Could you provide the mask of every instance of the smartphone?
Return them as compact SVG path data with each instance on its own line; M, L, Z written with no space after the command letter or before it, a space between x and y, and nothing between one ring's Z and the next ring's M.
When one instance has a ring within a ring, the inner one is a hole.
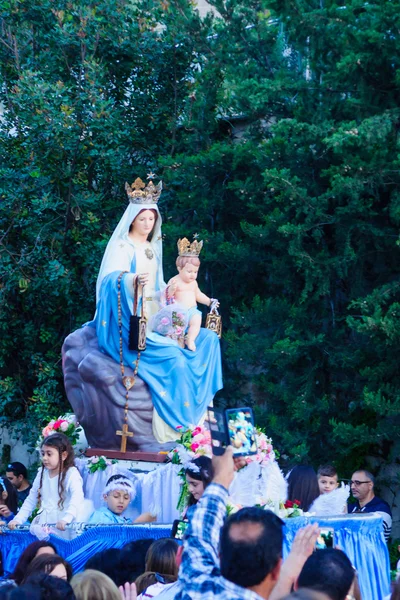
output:
M317 539L315 546L315 550L320 550L333 547L334 532L334 528L325 527L321 527L320 534Z
M222 455L229 444L234 448L234 456L245 456L257 453L256 435L253 412L251 408L245 407L230 409L223 411L209 407L208 412L208 420L212 441L212 446L213 454L218 455Z
M189 523L188 521L180 520L176 520L173 522L172 533L173 534L171 534L173 538L179 540L183 540L184 536L185 533Z
M209 407L208 410L208 423L211 435L212 449L213 454L217 456L223 455L227 446L229 443L227 432L225 416L223 411Z
M256 454L257 452L256 434L254 422L254 417L252 409L247 407L242 408L232 409L226 409L225 414L229 439L229 444L233 446L235 456L244 456Z

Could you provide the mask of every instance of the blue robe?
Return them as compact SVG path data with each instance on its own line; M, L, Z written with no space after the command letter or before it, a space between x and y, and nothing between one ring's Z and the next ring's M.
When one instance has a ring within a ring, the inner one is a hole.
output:
M88 520L88 524L131 524L132 520L121 515L118 515L112 512L107 505L94 512Z
M153 403L159 415L169 426L178 431L199 423L218 390L222 389L222 373L220 344L219 339L215 332L202 328L196 340L197 351L191 351L180 347L176 341L153 332L148 333L146 350L141 353L138 372L139 377L146 382L150 389ZM107 275L102 281L95 319L88 325L96 327L100 350L120 363L118 316L118 297L117 280L120 273L116 271ZM134 367L137 353L128 349L129 323L133 308L133 300L127 293L121 280L121 295L123 358L125 366ZM135 260L132 260L131 272L135 272Z

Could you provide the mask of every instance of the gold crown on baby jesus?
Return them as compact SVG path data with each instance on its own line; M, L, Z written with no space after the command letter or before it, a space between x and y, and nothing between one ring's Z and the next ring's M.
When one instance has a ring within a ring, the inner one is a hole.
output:
M178 240L177 244L179 256L199 256L200 253L203 246L203 241L197 241L196 239L191 243L187 238L183 238Z
M156 187L151 180L147 186L142 180L141 178L137 178L131 185L125 182L125 189L129 198L130 202L133 204L156 204L158 201L161 194L162 188L162 181L160 181Z

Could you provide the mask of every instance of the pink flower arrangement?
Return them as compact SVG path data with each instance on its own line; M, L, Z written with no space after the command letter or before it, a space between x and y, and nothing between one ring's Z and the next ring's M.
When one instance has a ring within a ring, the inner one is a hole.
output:
M43 428L42 432L42 436L39 442L41 443L43 439L55 433L60 432L64 433L70 440L72 445L75 445L79 438L80 433L82 429L76 419L75 415L71 414L72 415L66 415L52 420Z
M212 447L210 431L203 426L191 427L184 431L182 425L175 427L181 435L177 446L168 454L173 463L183 465L187 462L203 455L212 457ZM279 456L273 447L272 442L261 429L256 428L257 454L246 457L246 463L256 462L263 466L267 465L270 461L275 461Z

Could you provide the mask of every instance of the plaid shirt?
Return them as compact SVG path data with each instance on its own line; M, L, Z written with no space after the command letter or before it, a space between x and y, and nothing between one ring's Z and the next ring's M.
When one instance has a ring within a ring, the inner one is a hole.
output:
M260 600L260 596L254 592L241 587L225 579L220 572L218 553L220 532L226 513L226 502L229 494L225 488L217 484L209 484L200 501L192 511L190 522L185 535L184 550L179 576L180 591L175 595L175 600L209 600L217 598L221 600ZM241 568L239 563L236 568Z

